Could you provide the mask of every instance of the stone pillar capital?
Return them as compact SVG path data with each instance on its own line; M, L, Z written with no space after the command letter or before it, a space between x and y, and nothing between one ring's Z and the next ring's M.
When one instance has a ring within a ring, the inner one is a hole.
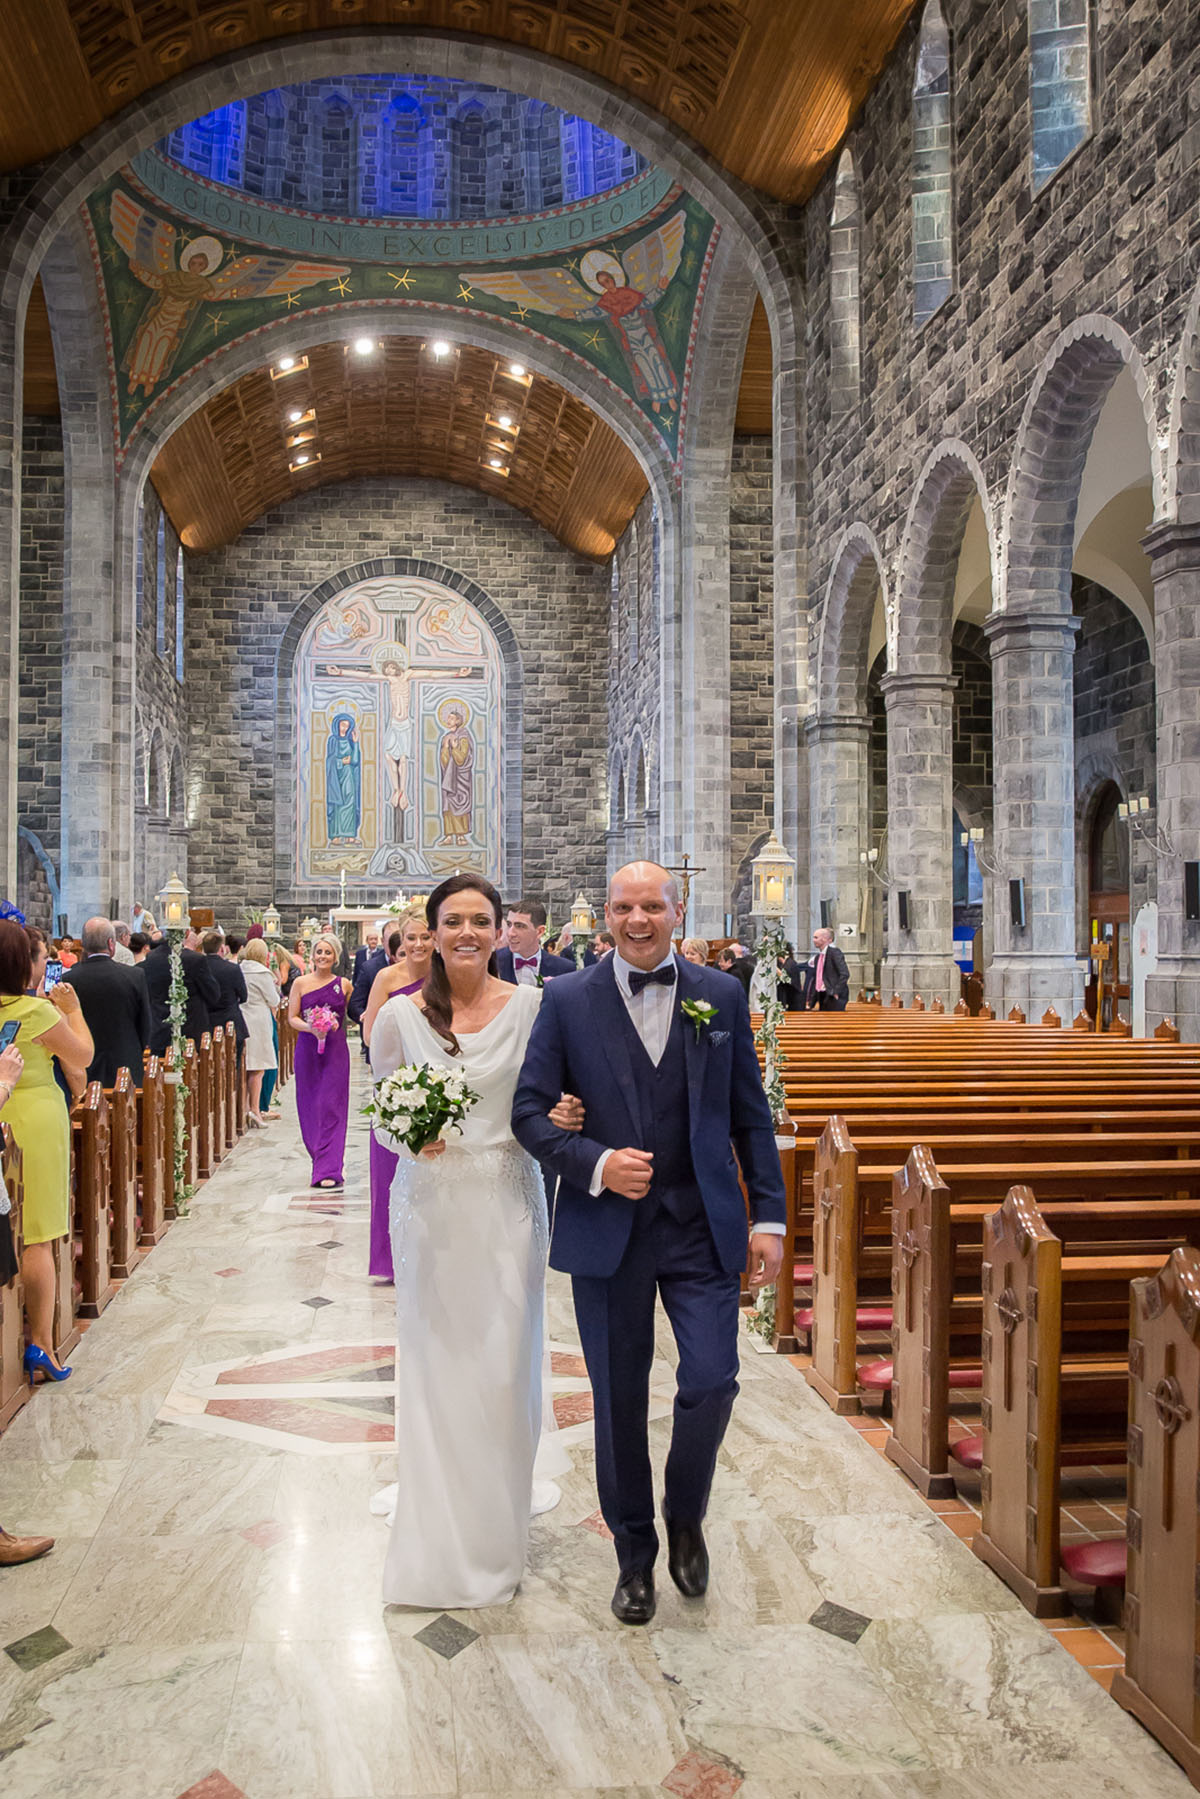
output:
M1074 651L1075 639L1082 622L1076 615L1039 610L1018 609L991 613L982 627L990 643L992 659L1011 652L1036 652Z
M916 672L888 672L881 677L880 686L889 713L897 707L907 704L931 706L952 706L954 692L958 685L958 677L947 674L928 674Z
M1151 560L1155 578L1184 571L1200 571L1200 520L1191 522L1165 521L1152 525L1142 540L1142 546Z
M870 735L870 720L864 716L857 714L826 714L811 716L804 721L802 728L805 741L809 744L844 742L860 738L865 741Z

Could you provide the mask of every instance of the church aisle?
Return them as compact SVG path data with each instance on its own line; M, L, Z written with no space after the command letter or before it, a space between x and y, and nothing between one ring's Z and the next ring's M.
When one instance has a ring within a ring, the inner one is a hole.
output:
M345 1195L312 1194L289 1088L283 1121L245 1138L80 1344L69 1384L37 1395L0 1442L0 1502L9 1529L57 1535L53 1553L0 1578L0 1756L5 1799L371 1799L455 1793L480 1799L645 1799L663 1791L689 1799L1020 1799L1166 1799L1192 1791L1184 1776L850 1426L819 1404L795 1368L744 1343L742 1390L720 1463L709 1526L714 1586L704 1607L680 1599L660 1565L659 1614L648 1631L623 1630L608 1612L615 1568L591 1484L590 1402L565 1281L553 1276L550 1307L555 1412L573 1461L558 1509L534 1522L530 1574L510 1607L440 1617L383 1609L378 1598L387 1527L368 1511L371 1495L392 1476L392 1292L367 1278L366 1126L354 1117ZM669 1428L670 1368L656 1367L652 1433L660 1458Z

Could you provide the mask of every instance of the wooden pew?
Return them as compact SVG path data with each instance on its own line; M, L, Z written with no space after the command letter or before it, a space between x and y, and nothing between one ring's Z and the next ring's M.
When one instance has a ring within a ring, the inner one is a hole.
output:
M166 1232L165 1199L168 1183L167 1161L171 1160L173 1176L173 1141L166 1136L166 1093L163 1064L160 1058L147 1052L138 1104L138 1174L140 1193L140 1225L139 1242L144 1247L150 1247L160 1241Z
M1120 1214L1127 1243L1119 1249L1110 1242L1087 1253L1067 1252L1026 1186L1016 1186L984 1225L982 1373L982 1527L972 1547L1037 1617L1069 1613L1073 1600L1061 1583L1060 1554L1061 1471L1064 1467L1123 1464L1126 1456L1130 1282L1157 1271L1172 1223L1149 1216L1139 1204L1108 1208ZM1192 1202L1178 1221L1180 1233L1200 1234L1200 1202ZM1155 1245L1139 1251L1139 1240Z
M137 1166L137 1126L138 1110L134 1087L128 1068L121 1068L112 1089L104 1090L109 1122L109 1191L112 1274L118 1279L127 1279L138 1265Z
M236 1033L231 1048L229 1075L230 1086L227 1092L227 1116L230 1132L228 1143L231 1148L246 1132L246 1088L244 1066L244 1056L239 1056Z
M814 1151L813 1200L812 1365L805 1378L838 1413L858 1412L855 1311L891 1302L891 1206L893 1174L904 1165L913 1142L913 1127L877 1135L866 1125L852 1139L846 1119L831 1118ZM1200 1131L1117 1130L1048 1132L1029 1129L1019 1118L1006 1121L1017 1128L997 1133L992 1120L961 1118L953 1127L921 1132L925 1147L940 1161L1002 1164L994 1176L1003 1182L1020 1177L1022 1163L1172 1160L1200 1155ZM864 1156L871 1166L859 1169Z
M23 1355L25 1346L23 1286L19 1270L10 1286L0 1288L0 1431L8 1424L30 1397L31 1389L23 1369ZM16 1257L20 1264L22 1246L23 1179L20 1150L10 1132L4 1131L3 1167L5 1184L11 1201L10 1219Z
M194 1132L196 1143L197 1175L199 1179L207 1179L215 1166L214 1147L215 1100L212 1078L213 1060L212 1035L205 1031L197 1044L189 1043L191 1055L185 1054L185 1063L192 1063L195 1074L195 1087L188 1079L189 1101L194 1095L195 1109Z
M79 1316L96 1319L115 1295L116 1286L112 1276L109 1219L109 1159L110 1139L107 1103L100 1082L93 1082L72 1111L74 1226L81 1244Z
M984 1217L1003 1197L1012 1175L1001 1168L945 1167L940 1174L928 1149L918 1144L894 1180L892 1211L893 1350L893 1431L885 1452L927 1497L950 1496L955 1488L948 1464L949 1395L957 1369L980 1366L983 1303L979 1289ZM1109 1234L1100 1215L1115 1202L1112 1230L1121 1231L1120 1207L1137 1198L1144 1217L1154 1216L1165 1228L1181 1216L1180 1201L1200 1199L1200 1162L1175 1161L1171 1163L1025 1164L1020 1178L1039 1192L1039 1203L1055 1231L1074 1240L1082 1228L1093 1242ZM1058 1195L1054 1201L1040 1199L1047 1190Z
M209 1095L211 1108L211 1135L210 1139L212 1166L214 1170L226 1153L227 1075L227 1040L225 1027L217 1026L210 1035Z
M1200 1786L1200 1697L1196 1657L1200 1633L1200 1583L1198 1579L1197 1477L1200 1463L1200 1254L1180 1247L1154 1277L1134 1283L1131 1308L1126 1616L1126 1659L1112 1686L1112 1697L1143 1724L1179 1763L1194 1785Z

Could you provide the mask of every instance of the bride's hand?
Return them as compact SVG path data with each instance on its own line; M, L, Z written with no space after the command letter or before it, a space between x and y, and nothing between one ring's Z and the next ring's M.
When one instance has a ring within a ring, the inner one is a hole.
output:
M559 1129L578 1132L584 1128L585 1110L581 1101L575 1096L563 1093L558 1102L548 1115L550 1121Z
M439 1138L424 1147L419 1153L420 1158L433 1159L443 1153L447 1147L444 1139Z

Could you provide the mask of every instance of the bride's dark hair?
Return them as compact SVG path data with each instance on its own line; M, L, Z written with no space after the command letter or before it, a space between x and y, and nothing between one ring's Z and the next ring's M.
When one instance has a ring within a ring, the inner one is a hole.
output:
M421 991L421 1003L424 1014L434 1029L448 1044L452 1055L461 1054L461 1046L452 1029L453 998L443 958L435 947L432 955L430 972ZM457 874L443 882L430 894L426 903L426 915L430 930L436 932L441 907L454 895L467 891L478 892L491 906L497 931L502 927L502 901L496 889L482 877L469 874ZM488 962L488 973L494 977L498 972L495 953Z

